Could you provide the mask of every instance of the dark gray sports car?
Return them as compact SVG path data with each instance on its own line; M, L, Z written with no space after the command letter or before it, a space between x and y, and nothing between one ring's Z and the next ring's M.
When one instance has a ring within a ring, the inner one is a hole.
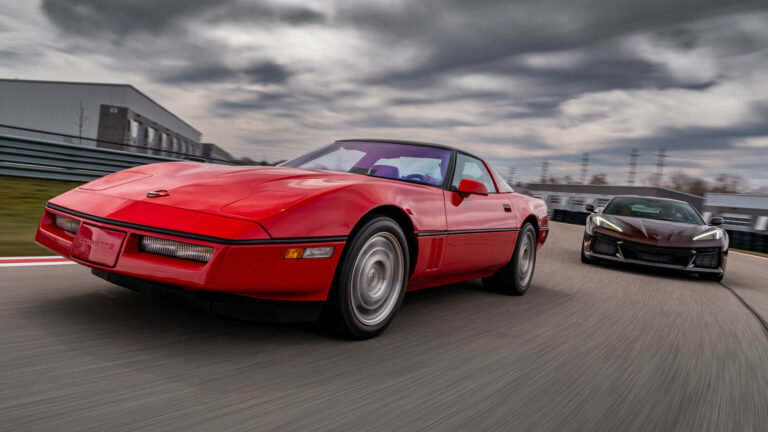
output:
M686 202L662 198L635 196L616 196L603 208L597 209L588 204L585 209L591 213L587 219L581 254L582 262L591 263L599 260L631 263L698 273L701 278L718 281L722 280L726 266L728 251L728 237L726 231L718 227L723 219L715 216L708 225L696 210Z

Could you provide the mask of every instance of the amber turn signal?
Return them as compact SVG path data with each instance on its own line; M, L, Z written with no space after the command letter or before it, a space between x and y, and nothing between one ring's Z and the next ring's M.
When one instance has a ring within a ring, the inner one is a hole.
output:
M316 247L312 248L288 248L285 253L284 257L285 259L316 258L327 258L332 256L335 249L335 247Z
M290 248L285 251L284 259L298 259L303 257L304 252L304 248Z

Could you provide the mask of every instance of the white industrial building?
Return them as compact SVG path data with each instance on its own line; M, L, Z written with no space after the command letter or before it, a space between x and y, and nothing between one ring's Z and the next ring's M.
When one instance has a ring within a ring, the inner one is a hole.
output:
M111 84L0 79L0 133L60 141L77 144L168 156L192 156L201 154L201 133L186 122L132 86L124 84Z

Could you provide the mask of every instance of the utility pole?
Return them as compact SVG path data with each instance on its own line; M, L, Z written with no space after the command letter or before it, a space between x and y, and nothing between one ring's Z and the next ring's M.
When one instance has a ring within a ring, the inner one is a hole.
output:
M587 173L589 162L589 153L585 152L582 157L581 170L581 184L585 184L586 183Z
M547 179L547 175L549 166L549 162L547 158L544 158L542 162L542 164L541 183L546 183Z
M628 184L633 187L634 184L636 171L638 152L638 148L632 148L629 154L630 158L628 176Z
M664 159L668 157L666 153L666 148L660 148L659 152L656 154L657 158L657 169L655 179L655 186L660 186L662 181L663 170L665 163Z
M81 98L79 105L79 109L77 117L75 121L75 125L77 128L79 141L78 144L82 146L82 141L83 131L86 123L88 119L86 113L85 107Z
M510 186L514 185L514 177L516 170L516 168L514 167L509 167L508 170L508 176L507 181Z

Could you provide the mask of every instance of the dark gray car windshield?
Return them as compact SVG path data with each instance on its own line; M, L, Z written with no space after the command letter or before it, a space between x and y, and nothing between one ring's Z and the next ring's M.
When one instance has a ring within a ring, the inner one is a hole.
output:
M667 221L699 225L705 224L698 213L687 203L648 198L632 197L616 197L606 207L603 212L605 214Z

